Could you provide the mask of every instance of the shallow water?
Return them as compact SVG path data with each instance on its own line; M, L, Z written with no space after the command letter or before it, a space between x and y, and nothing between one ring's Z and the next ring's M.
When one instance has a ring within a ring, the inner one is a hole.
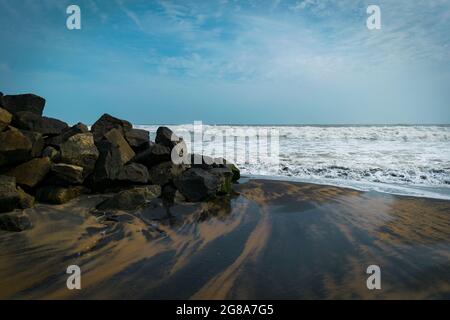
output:
M235 188L239 194L207 203L177 205L167 210L155 201L149 208L132 213L121 212L111 221L101 221L91 214L92 208L102 199L97 196L84 197L62 206L39 205L28 212L35 226L32 230L20 233L0 232L0 298L107 298L190 299L335 299L450 298L450 201L404 197L325 186L277 181L251 180ZM66 267L72 264L80 265L82 272L82 289L73 291L66 289ZM366 286L366 268L373 264L380 266L382 275L382 290L368 290Z

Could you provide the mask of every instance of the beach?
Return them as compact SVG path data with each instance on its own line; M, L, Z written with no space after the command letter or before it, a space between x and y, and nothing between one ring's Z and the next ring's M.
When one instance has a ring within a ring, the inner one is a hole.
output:
M166 208L158 198L150 202L143 210L113 212L105 218L96 216L94 207L110 195L85 195L61 205L39 204L26 210L34 228L18 233L0 231L0 299L450 299L450 200L400 196L375 192L366 192L332 186L261 179L242 180L234 186L232 194L203 202L193 203L183 202ZM66 286L68 265L78 265L81 269L81 290L69 290ZM366 268L375 264L381 268L381 290L368 290Z

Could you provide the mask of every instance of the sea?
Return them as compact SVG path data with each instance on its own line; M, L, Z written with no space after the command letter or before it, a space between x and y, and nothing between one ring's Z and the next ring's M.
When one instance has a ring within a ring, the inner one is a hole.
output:
M244 177L286 180L338 186L367 191L374 191L409 196L433 198L450 200L450 125L274 125L266 126L244 125L202 125L202 152L213 157L224 157L236 163ZM253 143L248 137L245 143L238 145L237 132L256 132L259 138L267 134L270 138L259 139L256 143L268 144L268 148L275 146L277 151L265 157L255 153L266 149L249 147ZM188 149L192 147L197 127L191 124L167 125L178 135L183 137L188 145ZM148 130L153 140L159 125L136 125L135 127ZM236 144L230 148L239 153L246 153L246 157L229 157L230 140ZM226 140L228 147L223 147Z

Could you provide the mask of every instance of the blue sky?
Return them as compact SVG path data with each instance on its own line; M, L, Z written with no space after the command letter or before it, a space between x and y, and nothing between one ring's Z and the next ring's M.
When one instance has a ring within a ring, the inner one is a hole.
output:
M396 123L450 123L450 0L373 0L369 1L351 0L259 0L158 1L96 0L0 0L0 92L11 93L34 92L47 98L46 115L63 119L71 123L82 121L89 124L105 112L128 119L136 124L187 123L197 120L209 123L295 124ZM370 31L366 27L366 9L369 4L379 5L382 13L382 29ZM72 3L81 7L82 29L70 31L66 27L66 9Z

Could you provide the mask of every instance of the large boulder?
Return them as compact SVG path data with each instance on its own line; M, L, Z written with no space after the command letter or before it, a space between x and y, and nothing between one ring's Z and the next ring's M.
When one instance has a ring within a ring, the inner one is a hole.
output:
M154 184L160 185L162 186L168 183L173 182L173 180L182 174L186 169L186 167L182 165L177 165L170 161L165 161L167 162L160 163L149 169L149 174L150 182Z
M61 146L61 161L68 164L72 164L78 166L83 167L83 173L85 177L93 171L95 167L97 160L99 156L99 152L94 142L93 135L90 133L80 133L72 136L65 142Z
M68 139L74 135L81 133L88 133L89 131L88 127L82 123L77 123L77 124L69 128L64 129L59 135L50 137L45 140L45 144L49 146L53 146L58 148L59 149L62 143L63 143L68 140Z
M142 151L148 148L150 144L149 136L149 132L145 130L139 129L132 129L130 130L125 132L125 137L128 143L133 149L136 152Z
M122 164L125 164L132 159L135 155L135 154L131 147L130 147L120 131L117 129L112 129L104 135L104 139L105 139L111 143L112 145L118 149L121 159Z
M32 144L30 140L21 132L13 127L9 127L6 131L0 133L0 166L11 165L29 160L31 157Z
M26 111L22 111L16 113L13 118L13 125L18 128L31 131L35 131L40 133L44 135L56 135L61 134L61 132L68 128L68 124L64 122L57 119L47 117L43 117L35 113Z
M145 184L148 182L149 178L149 173L147 169L144 165L136 163L131 163L126 165L125 165L119 173L116 179L121 182L140 183Z
M52 174L57 178L69 184L79 184L83 183L84 178L83 171L83 167L64 163L58 163L52 165L51 170Z
M137 154L132 160L132 162L140 163L144 165L148 168L150 168L160 163L171 160L171 152L170 148L159 144L152 144L149 148L142 152Z
M158 144L160 144L170 148L171 149L176 145L181 142L184 141L179 137L175 134L174 134L172 130L166 127L160 127L157 129L155 141Z
M6 175L10 176L15 177L17 184L32 188L36 186L40 182L43 180L50 170L51 162L49 158L45 157L43 158L36 158L29 161L25 163L21 164L7 172Z
M2 97L3 108L9 111L10 113L15 114L22 111L26 111L31 112L37 115L42 115L45 104L45 99L36 95L32 94L21 94L17 95L7 95Z
M187 200L192 202L201 201L215 196L219 190L221 181L217 176L201 168L191 168L186 171L177 178L174 183L177 188L181 193Z
M25 130L21 130L21 131L30 141L32 145L31 153L31 157L35 158L41 156L44 146L44 139L42 134L41 133Z
M212 168L208 170L208 172L216 176L219 180L219 186L217 192L219 194L229 194L231 191L233 179L233 173L230 168L224 167L226 168Z
M125 190L118 193L111 198L106 200L98 205L97 208L99 210L135 210L143 206L152 200L159 197L161 194L161 187L157 185L150 185L148 186L136 187L131 189Z
M16 178L8 176L0 175L0 212L6 212L11 211L18 208L25 209L34 206L34 197L30 196L20 188L16 186Z
M101 188L106 187L109 182L116 179L123 168L122 158L119 149L115 145L110 142L106 140L101 140L96 143L99 152L99 156L97 161L95 167L92 177L92 182L95 188Z
M231 169L232 175L232 181L235 182L239 180L240 178L240 171L235 164L231 163L227 163L226 166L230 171Z
M60 186L46 186L38 189L36 193L36 198L41 202L53 204L63 204L83 194L88 192L88 189L82 186L70 186L66 187Z
M32 224L27 214L24 213L20 211L13 211L15 212L0 215L0 230L8 231L13 232L21 232L29 229L32 228Z
M12 115L7 110L0 107L0 131L2 131L11 123L12 119Z
M42 156L45 157L49 157L51 161L56 162L60 161L60 151L59 151L55 148L51 146L47 146L42 152Z
M108 114L104 114L91 126L91 132L93 133L95 141L102 139L104 135L112 129L118 129L123 136L128 131L132 129L132 126L130 122L116 118Z

